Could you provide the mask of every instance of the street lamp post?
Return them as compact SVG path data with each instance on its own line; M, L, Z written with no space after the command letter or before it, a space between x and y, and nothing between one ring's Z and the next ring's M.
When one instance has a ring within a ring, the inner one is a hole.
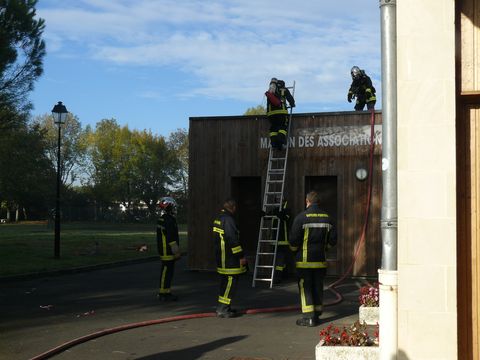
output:
M55 229L54 252L54 256L56 259L60 258L60 195L61 173L61 152L60 154L61 146L61 127L65 122L68 112L66 108L62 103L63 102L59 102L52 108L52 114L54 121L58 126L58 137L57 160L57 172L56 195L55 220Z

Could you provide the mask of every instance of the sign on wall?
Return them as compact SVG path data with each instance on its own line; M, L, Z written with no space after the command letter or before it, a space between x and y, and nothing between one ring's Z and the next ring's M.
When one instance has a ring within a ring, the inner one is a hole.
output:
M335 147L368 146L371 140L371 128L368 124L361 126L338 126L317 128L299 129L296 133L289 137L289 147L294 148ZM374 132L373 141L375 145L382 145L382 125L374 125ZM269 148L271 140L267 137L260 137L260 148L263 149Z

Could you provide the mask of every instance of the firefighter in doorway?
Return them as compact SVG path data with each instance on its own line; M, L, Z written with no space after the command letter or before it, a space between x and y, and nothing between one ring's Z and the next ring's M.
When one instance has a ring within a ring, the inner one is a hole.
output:
M276 78L272 78L270 82L269 88L265 93L267 100L267 117L270 123L270 139L272 148L275 148L281 150L287 143L288 119L287 101L291 108L295 107L295 101L289 90L285 86L285 82L282 80L277 80Z
M175 261L180 258L179 240L178 229L176 218L177 205L174 199L170 197L164 197L159 201L160 215L157 225L157 245L161 263L161 270L160 283L158 297L160 301L175 301L179 298L171 293L171 285L174 273Z
M239 275L245 273L247 264L239 238L239 232L234 217L237 207L235 200L230 198L224 201L223 207L219 215L214 219L213 228L214 243L217 266L217 271L220 277L220 288L216 313L218 317L225 318L229 318L237 316L237 312L230 307L235 294L238 282Z
M290 252L289 247L288 238L288 234L290 226L290 210L287 205L287 200L284 199L281 210L276 209L273 214L280 220L279 226L279 230L277 246L277 250L274 281L275 283L279 283L287 277L287 257Z
M376 102L375 89L372 84L370 77L362 70L357 66L353 66L351 69L351 73L352 81L347 97L348 102L352 102L352 99L356 98L356 101L354 109L357 111L362 111L367 104L367 110L373 110Z
M295 323L300 326L316 326L319 322L319 318L322 313L323 307L323 285L327 267L326 252L328 249L336 244L336 233L334 224L330 216L319 208L319 197L316 192L312 191L306 195L306 210L297 215L293 223L289 239L291 250L295 252L296 268L302 315Z

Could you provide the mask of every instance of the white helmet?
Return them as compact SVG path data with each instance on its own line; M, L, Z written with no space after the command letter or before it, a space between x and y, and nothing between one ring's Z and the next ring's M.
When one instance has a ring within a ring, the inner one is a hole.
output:
M353 66L351 69L351 75L352 79L359 79L361 75L361 69L357 66Z
M158 206L163 212L171 213L171 214L175 215L177 211L177 204L175 200L171 197L165 197L161 198L159 203Z

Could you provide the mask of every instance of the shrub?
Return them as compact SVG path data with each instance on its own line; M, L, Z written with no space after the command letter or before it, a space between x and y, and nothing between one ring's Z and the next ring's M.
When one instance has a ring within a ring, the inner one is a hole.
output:
M367 330L367 325L357 321L348 328L343 327L341 331L338 327L334 327L330 324L325 328L320 331L320 346L371 346L378 345L378 324L373 338L370 336Z

